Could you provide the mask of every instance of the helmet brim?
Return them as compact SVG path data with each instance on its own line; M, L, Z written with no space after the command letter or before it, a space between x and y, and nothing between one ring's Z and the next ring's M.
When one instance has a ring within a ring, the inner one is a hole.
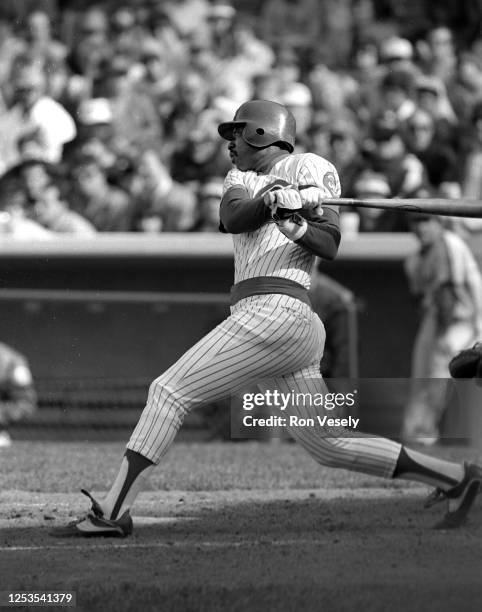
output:
M224 122L218 125L218 132L221 137L229 141L234 140L234 129L237 127L241 127L247 124L246 122L240 121L232 121L228 122Z

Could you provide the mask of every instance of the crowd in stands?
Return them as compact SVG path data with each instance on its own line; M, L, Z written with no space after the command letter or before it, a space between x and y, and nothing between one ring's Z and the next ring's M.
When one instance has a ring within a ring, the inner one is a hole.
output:
M79 9L51 10L56 2L45 2L29 8L17 19L0 14L0 233L26 237L48 237L57 232L88 236L96 232L133 231L137 232L218 231L218 208L224 176L230 167L226 144L217 133L217 123L231 119L238 105L251 98L273 99L289 107L297 120L297 152L311 151L332 160L340 175L343 197L482 197L482 40L480 26L457 31L450 23L426 23L408 37L395 20L378 21L375 0L267 0L254 7L226 0L137 0L124 4L99 1ZM403 217L370 209L358 210L360 231L408 231ZM466 229L479 229L476 222Z

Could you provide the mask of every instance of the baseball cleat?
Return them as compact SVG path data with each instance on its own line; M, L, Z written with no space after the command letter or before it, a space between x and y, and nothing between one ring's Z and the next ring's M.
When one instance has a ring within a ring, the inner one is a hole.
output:
M448 510L442 520L435 525L435 529L452 529L457 528L465 523L469 512L475 501L477 496L481 489L482 485L482 467L475 464L465 463L465 475L461 482L447 491L443 491L438 488L430 495L425 504L425 507L429 507L445 499L448 501Z
M92 503L91 512L84 517L74 521L65 526L54 529L51 533L54 537L125 537L133 533L133 523L128 509L117 520L103 518L103 512L99 503L85 490L80 490L91 499Z

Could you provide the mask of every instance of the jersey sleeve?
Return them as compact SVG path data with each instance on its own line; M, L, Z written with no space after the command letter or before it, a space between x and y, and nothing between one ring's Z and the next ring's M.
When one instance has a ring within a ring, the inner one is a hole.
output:
M341 238L339 223L339 207L335 205L322 204L323 214L321 218L307 220L308 228L304 235L296 242L312 253L324 259L333 260L336 256ZM340 197L341 189L338 174L333 164L317 155L313 154L305 154L299 169L297 178L299 187L308 186L318 187L327 199Z
M220 224L219 228L221 232L236 234L258 230L268 219L269 210L266 206L262 196L251 198L243 180L243 173L236 169L232 169L227 175L223 187L223 193L220 208Z
M230 188L234 186L245 187L245 184L243 178L243 173L236 168L232 168L226 176L224 181L222 194L224 195Z
M308 153L304 155L298 173L298 186L305 186L303 185L315 186L322 190L323 194L327 199L340 197L341 189L338 173L332 163L325 159L317 155Z

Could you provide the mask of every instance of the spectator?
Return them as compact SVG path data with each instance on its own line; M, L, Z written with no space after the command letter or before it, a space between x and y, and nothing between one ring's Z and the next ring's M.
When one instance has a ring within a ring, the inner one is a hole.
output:
M172 156L172 175L175 180L182 183L191 182L205 182L210 176L225 176L232 165L229 158L225 142L219 139L217 132L217 126L223 119L223 114L213 109L203 111L199 116L196 123L192 128L186 139L184 147Z
M133 225L134 229L140 231L159 232L188 231L193 227L196 217L196 200L194 190L173 180L167 169L154 151L147 151L142 154L138 167L137 178L134 182L132 192L135 202Z
M395 36L392 36L382 41L380 48L380 60L384 68L385 75L390 73L399 71L414 75L417 71L414 61L414 54L413 47L409 40Z
M482 99L482 67L476 55L472 52L464 52L459 56L455 75L451 82L447 88L448 95L456 117L462 126L470 121L471 115L476 102Z
M73 182L72 209L88 220L100 232L128 231L131 227L132 208L127 194L121 190L108 183L106 173L99 164L95 157L79 155L72 172Z
M69 209L65 200L61 199L58 187L52 184L47 187L31 207L29 213L29 217L51 231L57 233L74 235L80 237L91 237L96 233L96 229L89 221L79 214Z
M220 203L223 191L223 178L219 178L213 177L205 183L201 185L199 191L197 211L198 218L193 228L194 231L203 232L219 232L219 211Z
M6 173L0 181L0 235L5 237L23 241L32 240L42 240L49 239L53 234L38 223L28 218L26 213L27 205L27 199L16 171Z
M0 450L10 447L12 443L8 428L13 424L30 417L34 414L37 408L37 398L32 375L26 358L20 353L4 343L0 343Z
M447 95L444 84L439 78L422 76L418 78L415 84L415 100L418 107L424 110L432 116L435 123L435 127L437 138L439 142L444 141L449 144L453 142L454 129L458 123Z
M309 142L308 150L329 160L331 152L330 145L330 131L331 119L329 115L321 110L314 113L313 119L308 132Z
M435 122L431 114L421 109L417 109L408 120L406 126L406 140L408 151L414 154L422 163L425 169L427 178L430 185L433 189L438 189L442 183L457 182L457 160L454 151L446 144L438 140L436 136L436 131Z
M396 123L392 118L382 117L376 120L372 128L372 140L367 140L365 144L365 154L368 168L378 173L384 174L387 178L392 196L407 197L411 195L425 184L425 171L422 163L412 154L407 152L406 147Z
M39 63L28 58L19 58L12 69L13 97L14 111L20 112L24 119L24 123L30 130L34 129L39 131L42 147L42 157L46 162L56 163L60 162L64 145L75 137L76 131L73 119L59 103L46 95L46 78Z
M312 120L313 112L312 97L309 88L301 82L294 82L290 84L286 84L284 90L281 95L281 103L285 105L291 112L295 118L296 122L296 141L295 150L298 152L306 152L309 138L309 132Z
M408 231L408 226L406 220L406 216L403 212L378 209L374 208L358 208L357 211L360 219L358 230L362 232L404 232ZM388 180L383 174L373 172L369 170L365 170L359 176L354 185L354 196L360 199L383 198L387 198L391 197L391 192Z
M381 105L380 114L391 115L399 126L404 123L413 113L415 109L415 104L412 98L413 82L413 77L409 72L401 70L387 73L383 78L380 85Z
M318 15L319 8L317 0L302 0L298 2L293 2L289 0L269 0L263 3L261 15L263 37L272 48L279 49L287 47L303 51L308 49L319 42L320 26L320 20L314 17Z
M53 39L51 31L51 24L49 15L42 10L38 9L28 15L26 24L27 28L26 39L28 46L28 51L31 56L44 61L46 66L50 67L51 63L63 62L67 54L67 50L65 46L58 41Z
M102 63L98 86L94 89L99 97L107 98L112 114L112 123L113 137L127 148L132 148L136 150L151 148L158 148L160 143L162 130L158 115L152 101L147 94L139 90L129 75L132 64L126 56L119 56Z
M354 197L354 182L362 170L364 163L361 155L359 139L359 128L350 116L343 117L336 118L329 124L329 137L330 151L327 156L337 169L340 179L342 190L342 197Z
M456 56L453 36L451 30L445 26L438 26L431 29L428 33L425 43L422 40L419 46L419 52L422 57L422 64L424 72L437 77L441 79L444 83L448 83L454 76L456 67Z

